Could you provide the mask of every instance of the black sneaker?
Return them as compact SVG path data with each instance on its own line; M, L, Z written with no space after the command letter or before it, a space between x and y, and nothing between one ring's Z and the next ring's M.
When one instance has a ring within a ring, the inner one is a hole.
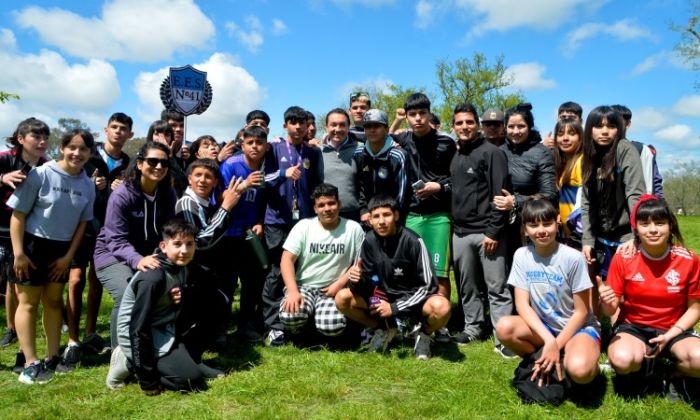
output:
M50 381L53 376L53 372L47 368L43 362L39 361L35 361L24 369L21 373L18 378L19 382L27 384L44 384Z
M284 332L280 330L271 329L268 334L267 338L265 339L265 343L269 348L280 347L286 343L285 336Z
M60 362L56 367L55 372L61 374L68 373L72 371L79 366L80 362L81 354L80 346L76 344L69 344L65 349L62 357Z
M87 350L94 353L98 355L103 355L108 353L112 350L111 348L111 344L96 333L92 333L84 337L81 345L81 349Z
M52 373L55 372L59 364L61 363L62 359L60 356L56 355L51 357L44 360L43 364L46 369L51 371Z
M515 353L502 344L498 344L494 346L494 351L502 357L506 359L513 359L519 357Z
M368 352L375 352L382 353L386 352L392 340L397 334L397 328L391 328L387 330L385 329L379 329L375 330L371 340L368 348Z
M465 345L468 344L479 341L478 337L471 334L465 331L463 331L453 336L453 341L459 344Z
M450 334L448 328L444 327L434 332L434 338L435 342L446 344L444 343L449 343L453 340Z
M21 374L24 369L24 364L25 366L26 360L24 355L21 351L16 353L16 357L15 364L12 369L13 373L18 375Z
M416 336L414 348L414 353L415 357L419 360L428 360L431 356L431 340L430 336L422 331L419 331Z
M13 343L17 341L17 334L15 330L13 329L7 328L9 329L6 329L5 333L0 341L0 347L6 347Z

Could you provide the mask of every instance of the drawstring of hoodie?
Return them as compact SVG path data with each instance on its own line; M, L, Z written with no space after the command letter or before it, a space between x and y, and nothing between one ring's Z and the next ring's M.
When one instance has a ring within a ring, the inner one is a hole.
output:
M148 238L147 227L147 198L144 197L144 202L143 200L144 206L144 230L145 240L149 239Z

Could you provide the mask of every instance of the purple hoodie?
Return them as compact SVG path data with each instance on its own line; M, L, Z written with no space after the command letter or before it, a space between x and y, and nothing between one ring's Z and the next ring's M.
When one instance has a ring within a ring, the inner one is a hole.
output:
M101 269L117 262L126 264L136 271L139 262L144 256L152 254L161 240L161 234L160 230L163 224L174 216L176 197L173 189L159 187L156 193L154 201L148 200L141 190L140 184L127 181L122 184L110 195L107 206L105 222L97 238L94 254L95 269Z

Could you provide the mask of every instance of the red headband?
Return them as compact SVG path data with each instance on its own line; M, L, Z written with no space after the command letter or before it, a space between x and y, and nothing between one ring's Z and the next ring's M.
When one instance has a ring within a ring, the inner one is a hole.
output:
M630 219L631 226L633 230L636 229L636 215L639 205L644 202L651 201L658 201L659 199L658 197L652 194L644 193L639 199L633 207Z

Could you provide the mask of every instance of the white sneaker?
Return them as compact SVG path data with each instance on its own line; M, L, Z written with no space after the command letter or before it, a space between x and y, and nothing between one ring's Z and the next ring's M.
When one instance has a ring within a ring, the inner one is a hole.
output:
M415 341L414 350L414 354L418 360L428 360L431 356L431 339L429 335L425 333L422 330L417 333Z
M120 346L117 346L112 352L110 360L110 368L106 380L106 384L109 389L115 390L123 387L127 378L131 375L127 365L127 359Z

